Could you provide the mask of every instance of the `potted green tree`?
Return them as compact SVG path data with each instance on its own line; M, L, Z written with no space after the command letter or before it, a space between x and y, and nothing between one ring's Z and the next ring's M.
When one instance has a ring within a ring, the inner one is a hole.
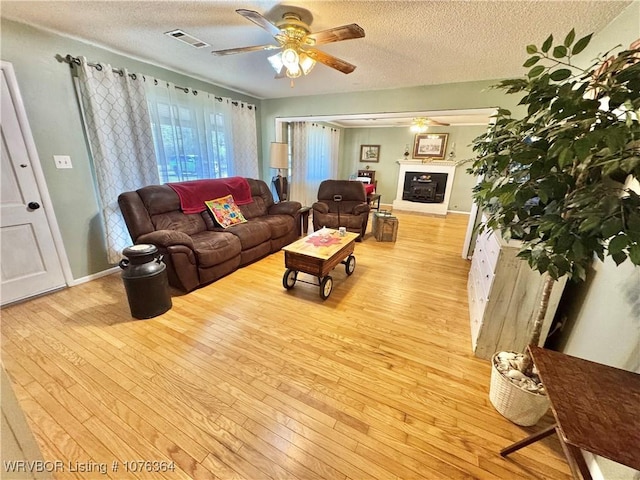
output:
M530 345L538 345L550 294L556 280L565 275L576 281L583 281L595 255L601 260L609 255L617 265L628 259L635 265L640 265L640 196L629 187L634 178L640 180L640 49L631 47L611 56L609 51L587 68L580 68L572 61L589 43L591 34L576 41L574 29L556 45L550 35L541 46L529 45L526 50L530 56L523 65L529 69L525 78L505 80L494 86L512 94L524 94L519 104L527 109L523 119L514 119L508 110L498 109L493 127L473 141L473 148L477 155L468 171L483 178L474 189L474 198L488 219L482 228L498 229L505 238L516 238L524 242L518 256L546 277ZM535 377L528 353L523 351L517 360L510 354L496 354L494 358L490 399L501 414L520 425L534 425L549 407L542 392L532 393L507 380L495 367L498 358L516 368L509 374L522 384L522 376ZM537 398L540 405L537 412L531 405Z

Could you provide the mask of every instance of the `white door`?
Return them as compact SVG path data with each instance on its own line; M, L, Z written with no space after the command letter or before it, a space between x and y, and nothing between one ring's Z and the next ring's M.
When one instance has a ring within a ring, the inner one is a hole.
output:
M1 80L1 109L0 126L2 139L0 173L0 257L1 271L0 304L3 305L64 286L65 281L61 264L35 176L34 163L39 161L31 155L27 146L27 138L31 139L25 117L20 123L17 105L19 94L15 88L10 88L4 62L3 64Z

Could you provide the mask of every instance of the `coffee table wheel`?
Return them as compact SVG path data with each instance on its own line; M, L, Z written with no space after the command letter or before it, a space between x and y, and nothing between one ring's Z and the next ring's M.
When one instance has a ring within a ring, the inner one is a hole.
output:
M288 290L289 289L293 288L296 282L297 278L297 273L299 273L295 270L290 269L286 269L286 270L283 277L283 287Z
M333 280L331 276L325 276L320 282L320 295L323 300L327 299L331 293L333 286Z
M353 255L349 255L346 260L345 265L345 270L347 275L351 275L354 271L356 266L356 260L354 256Z

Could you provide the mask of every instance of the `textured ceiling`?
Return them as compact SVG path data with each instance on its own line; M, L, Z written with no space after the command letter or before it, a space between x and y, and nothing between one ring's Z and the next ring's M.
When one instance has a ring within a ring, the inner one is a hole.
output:
M102 46L114 51L260 98L270 98L383 89L520 76L524 73L525 45L532 43L540 44L550 33L562 38L574 26L579 37L601 29L620 13L631 1L549 1L310 1L298 0L289 4L304 8L312 19L311 30L316 31L357 22L366 32L365 38L324 45L320 49L358 66L349 76L319 64L308 76L296 80L292 89L288 79L276 79L266 57L274 52L254 52L222 57L210 55L211 50L272 43L273 39L268 33L234 12L238 8L255 10L276 23L285 9L282 3L262 1L64 1L3 1L1 13L3 17L41 27ZM163 34L177 27L212 46L196 49ZM63 55L82 52L57 52Z

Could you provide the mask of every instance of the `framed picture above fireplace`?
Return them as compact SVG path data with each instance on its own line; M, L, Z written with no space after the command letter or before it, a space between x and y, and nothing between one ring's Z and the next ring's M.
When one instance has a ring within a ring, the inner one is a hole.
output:
M424 134L416 134L414 145L413 158L420 159L444 159L448 137L448 133L426 133Z

